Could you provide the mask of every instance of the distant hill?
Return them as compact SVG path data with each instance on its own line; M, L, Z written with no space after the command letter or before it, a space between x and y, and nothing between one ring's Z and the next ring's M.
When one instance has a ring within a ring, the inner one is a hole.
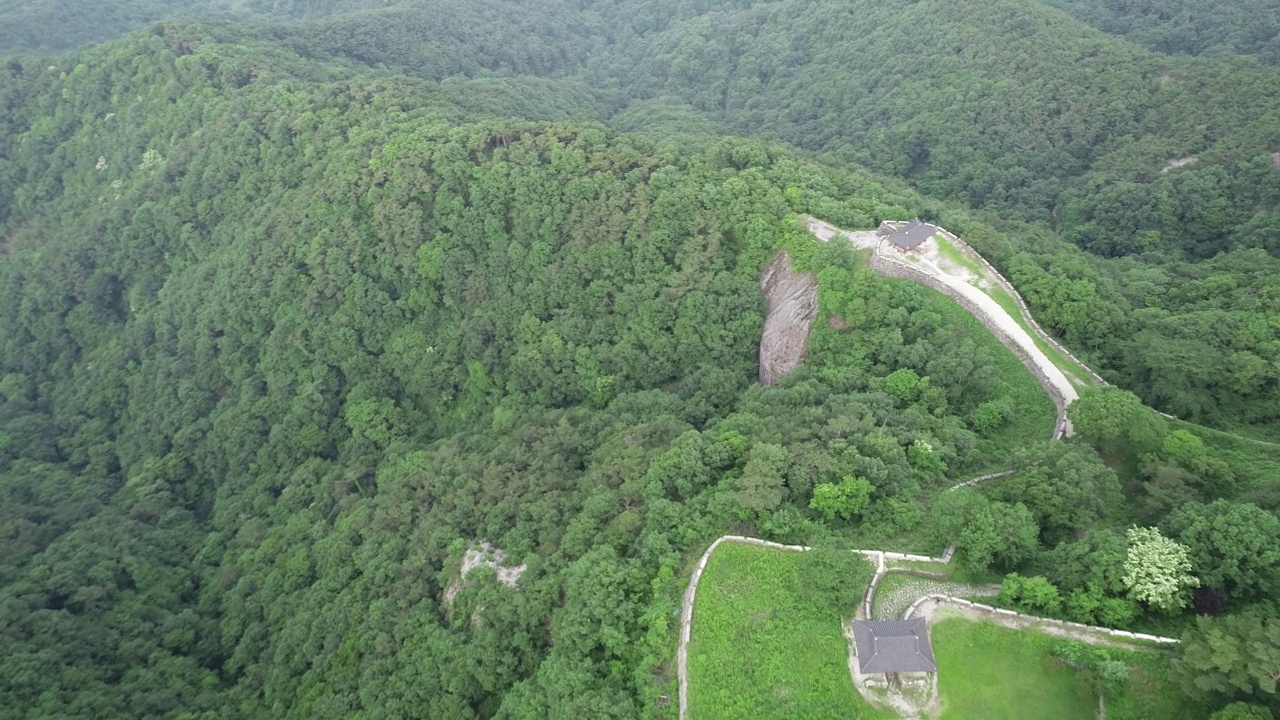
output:
M392 4L395 0L0 0L0 54L21 53L56 54L79 47L107 41L154 22L175 18L251 22L309 19L332 14L381 7Z
M689 551L731 522L778 517L777 537L829 532L806 516L812 485L859 473L889 498L883 528L919 521L921 488L1005 459L1051 429L1053 405L1007 349L956 306L920 285L888 282L861 268L848 244L820 244L794 220L803 211L858 225L921 213L928 203L901 183L858 169L825 167L792 150L745 138L626 136L595 122L534 122L520 117L574 109L574 96L553 81L528 76L460 78L438 83L303 57L236 27L166 23L66 57L8 59L0 68L0 618L0 720L34 717L251 719L272 717L633 718L666 713L682 564ZM757 384L763 308L758 271L781 246L824 278L846 319L820 323L807 363L778 388ZM481 569L457 583L466 549L487 543L527 570L512 590ZM887 375L909 380L901 398L884 390Z
M1280 434L1280 295L1277 71L1255 61L1158 56L1030 1L712 0L415 0L398 3L191 3L183 11L251 20L250 25L166 18L99 45L53 56L5 55L0 68L0 720L426 717L446 720L669 719L676 715L674 653L686 567L706 543L730 530L816 546L938 550L951 541L976 574L1019 572L1052 594L1051 605L1082 621L1166 627L1195 619L1149 611L1122 581L1131 523L1158 526L1187 550L1204 585L1197 613L1271 604L1280 585L1280 504L1273 447L1162 419L1123 389L1083 394L1072 422L1085 442L1048 443L1054 408L1023 364L961 307L920 284L877 277L848 243L815 241L798 216L869 230L885 219L927 218L962 236L1016 284L1039 321L1113 382L1182 417L1255 436ZM818 282L818 309L804 362L774 387L759 385L762 268L780 251ZM110 3L62 17L63 4L6 5L34 39L82 42L145 20L142 10L109 24ZM513 588L486 567L462 568L481 547L521 574ZM950 494L945 489L996 466L1017 471L997 484Z
M1253 55L1272 65L1280 65L1280 3L1275 0L1220 0L1214 3L1197 0L1130 0L1124 3L1105 0L1043 0L1048 4L1066 11L1074 17L1098 29L1161 52L1182 54L1222 56L1234 54Z
M1243 61L1191 60L1159 56L1097 33L1029 0L843 2L786 0L724 7L658 30L621 39L588 64L588 84L599 87L620 76L630 97L676 96L736 132L769 135L808 149L823 150L907 178L924 191L1025 218L1049 221L1095 253L1112 255L1162 247L1208 256L1225 247L1256 243L1237 231L1238 222L1262 210L1273 224L1280 193L1258 170L1270 167L1269 153L1280 151L1280 72ZM1227 204L1217 223L1190 225L1184 218L1200 214L1186 203L1214 202L1214 195ZM1193 155L1199 160L1174 178L1160 173L1170 160ZM1110 209L1119 201L1148 207L1138 215ZM1155 231L1164 239L1138 239L1137 231ZM1144 200L1114 197L1120 189ZM1194 194L1177 189L1195 184Z

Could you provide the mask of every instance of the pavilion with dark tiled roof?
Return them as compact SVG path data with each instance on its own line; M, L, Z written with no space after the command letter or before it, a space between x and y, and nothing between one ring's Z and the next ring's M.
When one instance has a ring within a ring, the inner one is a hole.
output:
M910 252L930 238L938 231L938 227L922 222L918 217L893 231L886 238L902 252Z
M938 670L927 632L927 623L922 617L908 620L892 621L872 621L854 620L852 625L860 673L865 674L919 673L923 672L934 673Z

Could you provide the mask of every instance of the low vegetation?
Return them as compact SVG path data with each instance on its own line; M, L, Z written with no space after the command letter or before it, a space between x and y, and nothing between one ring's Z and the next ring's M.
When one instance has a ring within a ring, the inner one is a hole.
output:
M990 623L953 618L932 623L931 637L939 669L938 681L944 720L1094 720L1098 704L1089 688L1081 687L1071 667L1049 655L1046 637L1000 627Z
M997 626L991 622L952 617L933 622L930 633L938 663L942 720L1092 720L1098 716L1099 694L1105 696L1106 716L1111 720L1158 720L1203 717L1204 709L1190 701L1179 691L1170 666L1170 655L1164 651L1141 651L1086 645L1078 641Z
M699 583L689 653L689 716L701 720L819 718L891 718L895 716L869 706L855 690L847 665L848 647L842 624L849 619L873 568L860 556L836 551L792 552L726 542L713 554ZM833 594L816 599L810 587L816 579L823 586L839 585Z

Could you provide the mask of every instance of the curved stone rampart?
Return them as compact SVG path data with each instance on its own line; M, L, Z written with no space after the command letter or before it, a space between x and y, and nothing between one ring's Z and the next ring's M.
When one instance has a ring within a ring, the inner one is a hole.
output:
M680 632L677 652L678 704L680 720L686 720L688 701L688 653L696 593L701 576L714 552L723 542L734 542L787 551L804 552L810 550L810 546L788 545L746 536L726 535L714 540L695 565L682 600L680 615ZM943 595L931 594L917 599L902 616L910 618L925 601L945 602L987 613L995 617L1020 618L1026 621L1071 631L1085 631L1125 640L1138 640L1164 644L1179 643L1177 639L1130 632L1035 616ZM950 545L940 558L914 554L874 550L850 550L865 556L875 564L876 570L856 614L862 619L871 619L871 605L876 587L888 571L887 561L928 562L946 564L950 562L955 548ZM992 475L974 480L992 479ZM1009 473L998 473L994 476L1001 476Z
M688 694L688 653L696 592L702 574L712 555L721 544L726 541L782 550L802 552L810 550L809 546L789 545L743 536L727 535L714 540L695 565L682 600L677 661L679 719L684 720L687 716ZM886 572L886 562L890 560L947 563L950 559L951 547L941 558L904 553L869 550L850 550L865 556L875 564L876 571L859 607L861 617L869 618L872 598L878 581Z
M1006 470L999 472L993 473L977 477L967 481L952 486L948 491L953 491L969 487L973 487L985 482L1010 476L1015 474L1018 470Z
M903 614L903 619L911 618L924 602L945 603L988 614L995 618L1020 618L1036 625L1051 627L1074 633L1084 632L1107 636L1122 640L1151 642L1161 644L1180 644L1180 640L1176 638L1137 633L1099 626L1092 626L1079 623L1032 615L941 594L930 594L918 598Z
M1067 399L1057 385L1050 380L1039 363L1034 360L1022 346L1011 338L1002 326L982 308L941 280L900 260L894 259L877 252L871 259L871 268L881 275L918 282L941 292L956 301L968 312L976 318L1004 345L1018 358L1044 388L1054 403L1058 415L1053 434L1053 439L1060 439L1070 434L1070 426L1066 414Z
M941 234L955 245L977 258L993 279L1015 300L1022 318L1040 339L1070 360L1087 374L1093 380L1102 385L1110 384L1085 363L1078 358L1050 334L1044 331L1032 315L1024 299L1014 286L980 253L975 250L964 241L950 232L939 228Z

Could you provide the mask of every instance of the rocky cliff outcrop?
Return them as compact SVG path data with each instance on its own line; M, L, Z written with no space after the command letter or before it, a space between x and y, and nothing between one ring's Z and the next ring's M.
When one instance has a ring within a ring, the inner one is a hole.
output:
M760 286L769 306L763 328L759 359L759 378L763 384L774 385L804 360L811 328L817 315L817 279L812 273L797 273L793 271L788 254L783 251L773 258L761 275Z

